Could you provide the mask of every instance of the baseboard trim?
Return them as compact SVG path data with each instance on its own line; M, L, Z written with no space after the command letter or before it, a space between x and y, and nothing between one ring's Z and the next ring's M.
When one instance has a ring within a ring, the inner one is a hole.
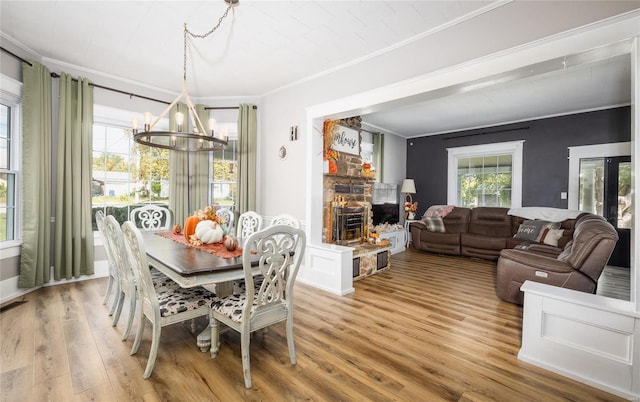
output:
M87 275L77 278L60 280L60 281L51 282L32 288L26 289L18 287L18 276L12 277L2 281L0 281L0 304L3 304L11 300L32 292L43 287L60 285L69 283L78 282L109 276L109 268L106 260L94 261L94 275Z
M630 393L624 390L614 388L605 383L599 382L589 378L581 376L575 373L547 363L543 361L539 360L520 352L517 357L521 361L540 367L544 369L596 388L606 391L610 393L635 402L640 402L640 394Z

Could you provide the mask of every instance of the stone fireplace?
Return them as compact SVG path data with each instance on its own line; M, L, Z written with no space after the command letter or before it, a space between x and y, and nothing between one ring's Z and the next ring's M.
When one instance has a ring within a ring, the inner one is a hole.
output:
M388 267L388 259L389 247L368 243L369 235L373 229L372 205L374 178L362 176L362 160L359 155L340 153L336 162L337 166L337 173L323 173L323 219L322 238L324 243L353 247L352 260L352 274L354 279L359 279ZM360 122L359 118L339 123L355 127L359 127Z

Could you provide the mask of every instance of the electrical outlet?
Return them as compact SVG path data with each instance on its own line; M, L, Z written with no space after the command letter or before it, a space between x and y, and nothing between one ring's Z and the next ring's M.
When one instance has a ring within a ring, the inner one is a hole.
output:
M567 192L561 192L561 198L562 200L566 200L567 198Z

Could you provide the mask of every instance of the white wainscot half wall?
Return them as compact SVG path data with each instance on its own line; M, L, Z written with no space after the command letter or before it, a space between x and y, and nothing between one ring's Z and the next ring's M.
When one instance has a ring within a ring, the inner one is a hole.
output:
M523 319L522 345L517 358L530 363L631 400L640 401L640 313L633 311L632 305L628 302L533 282L527 280L520 289L525 292Z
M305 263L301 268L297 280L301 282L341 296L354 292L352 271L353 261L353 248L344 246L322 243L320 244L307 244L305 252Z

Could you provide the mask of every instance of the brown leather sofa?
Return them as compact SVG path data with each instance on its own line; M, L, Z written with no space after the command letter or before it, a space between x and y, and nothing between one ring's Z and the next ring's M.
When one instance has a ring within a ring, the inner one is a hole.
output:
M520 217L508 215L509 208L487 207L467 208L455 207L450 213L443 218L445 233L428 231L427 225L421 221L414 222L410 226L410 233L413 247L420 250L441 254L460 255L494 260L498 258L502 249L509 249L524 244L528 244L532 242L512 237L517 233L519 227L527 219ZM568 219L560 223L563 234L558 241L558 247L548 246L543 250L558 255L572 238L576 219Z
M524 295L520 288L524 281L528 280L585 292L595 293L598 280L613 250L618 239L618 234L611 224L601 217L590 214L583 214L576 219L575 227L572 240L567 243L562 251L556 255L554 250L550 250L546 246L534 245L501 250L497 265L497 280L496 293L500 299L513 303L522 304Z
M555 246L524 240L514 237L525 218L508 215L508 208L480 207L472 209L456 207L442 219L445 232L431 232L423 221L413 222L410 227L413 247L420 250L441 254L458 255L498 260L497 267L497 295L503 300L514 303L523 304L523 295L520 288L525 279L591 293L595 293L597 282L618 240L617 232L604 218L588 213L581 214L575 219L567 219L561 222L562 235Z

